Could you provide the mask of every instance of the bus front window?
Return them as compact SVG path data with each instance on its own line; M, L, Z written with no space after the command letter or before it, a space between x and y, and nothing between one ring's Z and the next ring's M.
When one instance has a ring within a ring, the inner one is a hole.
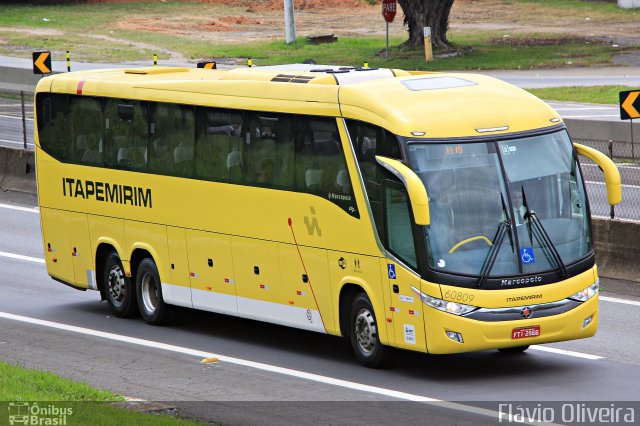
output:
M431 224L425 228L429 267L437 271L468 275L479 275L490 252L502 223L511 216L508 212L507 193L502 175L496 144L483 142L467 144L409 143L408 148L410 166L425 184L429 197ZM496 258L491 269L491 275L513 275L519 273L512 229L509 225L506 230L507 235L493 251Z
M461 143L448 143L408 141L407 150L410 167L417 173L427 188L431 213L431 223L425 230L429 267L435 271L463 275L494 278L558 270L565 272L567 266L582 259L592 251L586 195L568 134L564 130L550 134L491 142Z

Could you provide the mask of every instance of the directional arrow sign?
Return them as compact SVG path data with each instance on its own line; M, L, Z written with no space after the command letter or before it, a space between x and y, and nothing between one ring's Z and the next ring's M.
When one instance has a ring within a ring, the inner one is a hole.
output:
M640 118L640 90L635 90L631 91L627 91L619 92L620 110L620 116L621 120Z
M33 60L33 74L47 74L51 73L51 55L49 51L43 52L32 52Z

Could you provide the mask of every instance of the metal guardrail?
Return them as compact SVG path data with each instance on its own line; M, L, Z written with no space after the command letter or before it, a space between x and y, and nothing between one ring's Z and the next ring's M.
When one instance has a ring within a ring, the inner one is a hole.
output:
M33 150L33 92L19 91L21 92L6 92L0 93L0 145Z
M574 138L574 142L592 147L608 155L616 164L620 171L622 184L623 202L617 206L608 206L606 188L603 182L602 172L596 164L587 158L581 157L580 161L587 186L588 194L593 216L605 217L636 221L640 221L640 209L632 207L640 205L640 146L634 141L606 140L596 139Z

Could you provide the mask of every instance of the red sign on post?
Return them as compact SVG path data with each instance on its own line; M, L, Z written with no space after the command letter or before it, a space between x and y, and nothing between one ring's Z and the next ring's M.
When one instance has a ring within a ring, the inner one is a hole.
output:
M382 14L386 22L389 23L393 22L396 15L397 1L395 0L382 0Z

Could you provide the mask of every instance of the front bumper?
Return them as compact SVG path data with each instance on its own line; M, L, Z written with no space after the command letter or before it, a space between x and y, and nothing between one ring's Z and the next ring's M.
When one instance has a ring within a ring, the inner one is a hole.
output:
M542 317L535 317L535 305L529 305L534 307L534 313L531 318L505 321L484 321L472 319L462 316L458 316L429 307L425 308L424 313L427 341L427 349L429 353L438 354L455 353L522 346L545 343L578 339L590 337L596 334L598 323L598 294L587 301L568 311L557 315ZM516 339L512 338L512 329L539 325L540 331L540 336ZM463 344L447 337L446 331L459 332L463 338ZM591 316L593 320L583 329L584 320Z

